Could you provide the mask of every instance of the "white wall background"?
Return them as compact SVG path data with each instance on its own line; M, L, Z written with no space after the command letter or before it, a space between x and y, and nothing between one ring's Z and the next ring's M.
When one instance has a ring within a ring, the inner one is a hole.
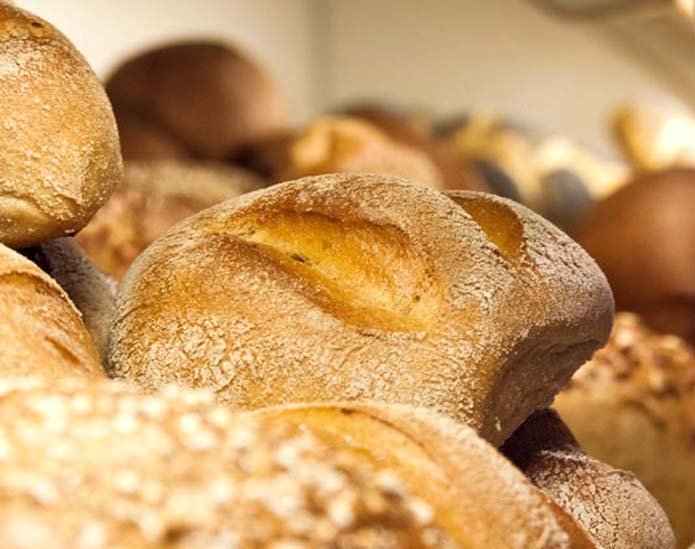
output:
M441 114L475 108L506 112L542 129L564 133L584 143L605 150L609 148L604 116L620 101L631 96L674 91L673 86L624 53L590 27L553 21L522 0L15 0L18 4L48 19L68 35L103 77L121 58L137 50L160 42L196 36L224 37L245 48L269 68L289 94L299 120L330 106L360 98L392 98L401 104L428 107Z

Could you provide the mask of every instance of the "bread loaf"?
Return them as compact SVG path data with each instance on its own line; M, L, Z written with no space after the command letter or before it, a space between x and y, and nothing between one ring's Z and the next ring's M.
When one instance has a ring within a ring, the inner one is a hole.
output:
M615 295L617 309L640 314L649 326L663 333L676 334L695 344L695 217L692 212L695 202L695 169L673 169L640 176L590 210L580 223L575 233L577 240L597 262L606 274Z
M57 283L25 257L0 244L0 336L0 378L15 375L31 375L53 380L69 376L104 377L105 373L100 365L96 350L77 310Z
M0 1L0 128L0 242L16 248L34 245L49 239L74 233L84 226L95 212L106 200L121 176L122 166L116 127L111 107L101 85L83 57L65 37L51 25L35 16Z
M257 63L235 48L215 42L189 42L158 47L137 55L119 66L107 81L106 88L118 114L124 112L130 116L139 115L149 124L153 131L157 130L171 140L183 144L190 155L194 157L221 160L234 155L240 147L269 136L286 128L288 121L288 111L286 100L269 76ZM133 149L130 143L123 142L124 150L129 151ZM128 132L124 137L131 137L132 133Z
M135 262L120 287L110 343L110 373L130 379L151 391L169 382L212 389L222 401L246 408L300 401L367 399L429 407L473 426L489 440L499 444L535 409L546 406L574 372L609 335L613 301L604 277L588 256L562 232L521 206L489 195L463 192L444 194L411 182L386 176L345 174L300 179L222 203L183 221L150 246Z
M196 212L217 203L263 186L263 181L245 170L214 163L204 163L170 159L155 161L127 162L124 178L113 195L84 230L77 235L77 240L96 263L117 280L121 279L132 262L142 250L175 223Z
M366 172L387 174L405 177L436 188L443 185L442 174L426 153L420 150L392 139L384 132L372 124L356 118L346 117L322 117L314 120L306 127L295 133L291 133L262 142L248 149L245 154L245 162L249 167L267 175L271 180L279 182L310 175L350 172Z
M675 549L677 543L666 515L655 499L635 477L632 473L617 469L585 454L566 426L553 410L543 410L532 415L505 443L502 450L527 476L538 487L551 497L566 511L576 518L603 549Z
M588 453L616 467L632 471L663 506L673 526L680 547L684 547L695 538L695 525L692 519L695 514L695 444L695 351L682 340L674 336L656 334L647 328L635 315L623 313L617 315L609 343L575 374L570 385L554 400L556 408Z

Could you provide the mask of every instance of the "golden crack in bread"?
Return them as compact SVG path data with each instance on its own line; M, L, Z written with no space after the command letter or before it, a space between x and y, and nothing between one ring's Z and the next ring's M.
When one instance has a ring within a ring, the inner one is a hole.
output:
M71 301L80 312L85 325L102 359L106 363L109 331L114 309L114 302L117 286L117 282L98 268L85 254L84 250L71 238L66 237L48 241L36 247L23 250L22 253L33 261L56 281L67 294Z
M438 522L460 547L473 548L503 547L509 549L535 547L596 547L586 532L557 506L539 491L510 463L471 429L428 410L399 405L320 403L273 407L254 411L254 415L264 418L287 421L316 434L336 447L353 451L398 474L411 494L431 505Z
M119 281L138 254L160 235L177 222L209 206L263 186L263 180L244 170L215 163L205 163L169 159L155 161L127 162L123 180L107 203L100 209L92 220L76 237L78 242L97 265Z
M541 489L577 520L603 549L675 549L676 543L673 531L666 515L655 499L632 473L614 468L584 453L566 426L554 411L547 409L533 414L503 445L502 452L514 462L535 485Z
M0 377L23 375L32 375L54 380L70 376L105 377L92 341L79 313L61 287L51 278L25 257L0 244L0 336Z
M0 140L0 242L15 248L30 246L49 239L77 232L106 200L121 176L122 166L117 129L111 108L103 88L83 57L61 33L48 23L24 11L0 1Z
M376 126L358 118L332 116L317 118L299 132L287 134L264 141L246 151L245 163L253 169L266 174L274 181L285 181L311 175L352 172L366 172L387 174L405 177L435 188L441 187L443 183L439 169L423 151L395 140Z
M131 116L138 115L152 127L151 133L156 129L171 142L183 144L190 155L195 157L221 160L234 155L241 147L284 130L288 123L288 110L285 98L273 81L259 65L239 50L220 43L202 41L161 46L142 53L128 60L116 69L106 84L108 95L116 107L116 113L127 112ZM133 150L129 143L123 143L125 151Z
M589 210L580 223L574 236L604 270L614 292L618 310L640 313L648 325L662 333L676 334L695 344L695 215L695 169L680 168L644 174Z
M680 547L685 547L695 536L695 525L692 519L695 514L695 424L695 352L686 342L674 336L656 334L647 328L635 314L618 313L609 343L575 374L569 386L557 396L554 405L587 453L616 467L632 471L663 506L673 526Z
M429 407L470 425L495 444L501 443L533 410L546 406L574 372L608 337L612 314L611 290L594 262L561 231L521 206L490 195L464 192L441 193L402 179L377 175L336 174L297 180L222 203L183 221L150 246L135 262L120 287L109 349L110 374L130 379L150 391L171 382L214 390L221 400L246 409L299 401L344 400L374 400Z

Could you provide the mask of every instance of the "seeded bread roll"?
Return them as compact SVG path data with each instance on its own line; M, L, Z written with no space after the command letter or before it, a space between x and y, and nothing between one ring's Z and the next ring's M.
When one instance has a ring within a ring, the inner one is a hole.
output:
M105 373L100 366L96 350L77 310L57 283L25 257L0 244L0 336L0 378L15 375L31 375L54 379L70 376L104 377Z
M408 492L431 505L434 516L447 533L463 548L593 547L597 547L586 532L556 505L534 488L518 470L471 429L427 410L398 405L317 403L266 408L253 413L259 417L286 421L315 434L332 445L367 457L370 461L395 472L402 479Z
M43 385L26 380L0 380L0 452L0 543L1 547L102 548L116 547L177 549L214 548L347 548L362 547L455 549L457 545L441 526L430 505L406 492L397 476L354 451L331 446L310 432L284 422L233 414L225 407L213 405L209 394L169 392L147 397L113 383Z
M530 480L558 503L565 511L569 512L604 549L675 549L677 543L666 515L655 499L635 477L632 473L617 469L585 454L566 426L553 410L545 410L533 414L505 443L502 450L527 476Z
M149 162L127 162L125 169L125 177L113 195L85 229L78 234L77 239L93 261L117 280L121 279L132 262L143 249L174 224L188 216L217 203L263 186L263 181L245 170L214 163L203 163L169 159Z
M493 443L500 443L537 408L547 406L574 371L607 339L613 314L609 285L591 259L561 231L520 205L483 193L453 192L448 195L399 178L366 174L336 174L297 180L222 203L181 222L143 252L120 285L109 350L111 375L128 378L151 391L169 382L214 390L222 401L246 408L301 401L374 400L430 407L474 427Z
M640 314L649 326L663 333L676 334L695 344L695 217L692 212L695 205L695 169L673 169L642 175L591 209L583 219L576 231L577 240L604 270L614 292L618 309Z
M215 42L192 42L159 47L137 55L120 66L108 80L106 88L118 114L125 111L131 115L137 114L173 140L184 144L190 155L200 158L223 159L234 155L239 148L285 129L288 123L288 111L285 99L269 76L251 59L236 49ZM124 143L124 149L131 150L129 143Z
M48 23L0 0L0 128L0 242L16 248L34 245L46 240L76 232L85 225L94 213L107 199L123 172L117 132L111 107L101 85L83 57L61 33Z
M79 311L90 335L102 360L106 362L107 354L108 334L113 314L117 282L101 270L89 260L82 249L73 238L61 238L46 242L36 247L23 250L24 255L28 257L59 284Z
M695 537L695 475L695 351L682 340L674 336L659 335L646 328L636 315L623 313L616 315L615 324L609 343L575 374L570 385L554 400L556 408L588 453L616 467L632 471L663 506L673 526L680 547L686 547Z
M342 117L322 117L315 120L305 128L294 134L288 134L260 143L246 152L245 161L250 168L266 174L274 181L286 181L304 176L348 172L367 172L387 174L405 177L436 188L443 185L441 172L428 156L419 149L395 141L377 127L358 118Z

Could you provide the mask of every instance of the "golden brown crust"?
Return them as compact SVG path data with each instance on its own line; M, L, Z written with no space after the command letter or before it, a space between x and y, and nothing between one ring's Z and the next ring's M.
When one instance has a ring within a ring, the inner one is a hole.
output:
M579 243L594 257L605 273L615 294L618 309L642 314L649 325L661 332L677 334L695 343L695 217L692 212L695 201L695 169L672 169L665 171L642 175L591 209L577 229L576 237Z
M0 345L0 377L30 375L54 380L70 376L95 377L105 377L89 334L84 325L80 314L57 283L26 258L0 244Z
M62 34L48 23L22 10L0 2L0 141L3 145L0 151L0 242L13 247L23 247L75 232L85 225L97 209L105 202L121 175L122 167L117 130L110 105L101 85L82 56Z
M348 117L319 117L301 130L293 134L286 134L260 143L246 152L246 162L253 168L269 174L272 180L279 182L307 176L334 173L359 172L380 173L405 177L435 188L442 187L442 175L430 158L422 151L394 140L376 126L360 119Z
M117 286L117 282L102 271L88 259L81 247L71 238L61 238L46 242L34 248L23 250L23 254L28 257L55 280L67 294L72 302L80 312L85 325L103 362L106 363L109 331L114 309L114 300Z
M555 399L555 406L588 453L614 466L632 471L663 506L674 528L680 548L695 536L692 517L695 512L695 480L691 472L695 469L695 351L682 340L674 336L659 335L648 329L634 314L621 313L617 315L609 343L575 374L570 385Z
M597 267L581 249L556 228L517 204L484 194L459 192L446 195L404 180L384 176L335 174L289 182L211 208L177 225L140 255L121 286L110 346L111 374L129 378L150 390L169 382L213 389L223 401L247 408L298 401L337 400L378 400L429 407L476 427L487 439L499 444L535 409L546 406L575 369L607 338L612 314L611 292ZM489 209L501 215L497 222L482 212Z
M359 453L380 467L386 467L399 475L409 492L430 504L439 523L460 547L505 547L510 549L533 547L596 547L586 533L526 480L523 475L471 429L427 410L395 405L340 403L292 405L263 409L253 413L259 417L286 420L312 432L334 446Z
M550 496L565 510L575 517L593 537L598 545L606 549L630 549L636 547L647 549L674 549L676 545L674 535L665 513L654 498L632 474L609 466L585 454L566 426L553 410L546 410L533 414L505 443L502 450L527 476L532 482Z
M122 64L109 79L106 88L111 100L132 114L139 114L173 139L184 144L193 156L215 159L223 159L237 152L240 147L283 130L288 122L286 100L266 73L254 62L235 49L214 42L197 42L163 46L143 53Z
M200 163L180 160L169 159L156 161L128 162L125 168L125 177L113 195L89 223L77 236L77 240L96 264L119 281L137 255L166 230L179 221L209 206L263 186L263 182L257 177L241 169L214 163Z

